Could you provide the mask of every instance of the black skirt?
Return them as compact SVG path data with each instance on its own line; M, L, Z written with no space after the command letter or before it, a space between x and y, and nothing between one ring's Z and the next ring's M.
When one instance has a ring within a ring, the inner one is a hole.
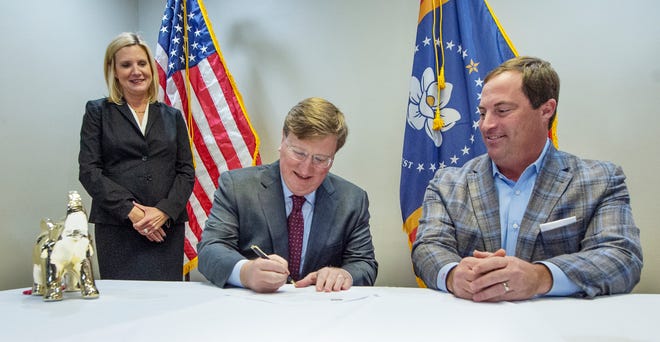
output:
M167 236L163 242L152 242L138 232L131 226L123 226L104 224L95 224L94 231L94 238L99 269L100 279L139 280L177 281L183 280L183 265L184 223L176 225L172 225L168 228L163 228Z

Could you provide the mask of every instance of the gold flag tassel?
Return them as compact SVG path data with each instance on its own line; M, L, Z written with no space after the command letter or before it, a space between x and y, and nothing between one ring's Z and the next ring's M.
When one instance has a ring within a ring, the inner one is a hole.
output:
M440 111L440 106L441 92L446 86L445 82L444 63L444 51L442 37L442 0L433 0L433 40L435 55L435 63L437 79L437 96L433 103L437 103L434 116L432 129L436 131L440 130L444 125ZM436 1L441 1L438 7L439 9L440 16L439 25L436 19L436 14L435 10L436 6ZM440 47L440 51L442 59L440 64L438 60L438 44ZM436 40L436 26L439 30L439 38Z

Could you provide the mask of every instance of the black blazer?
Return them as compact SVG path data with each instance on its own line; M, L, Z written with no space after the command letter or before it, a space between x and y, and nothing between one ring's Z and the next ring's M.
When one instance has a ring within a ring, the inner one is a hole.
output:
M185 208L194 184L194 171L187 127L180 111L158 102L149 105L148 118L145 135L142 134L127 104L117 105L104 98L87 102L81 130L79 161L79 180L92 199L90 222L121 225L130 223L127 217L133 206L133 201L158 208L170 217L172 223L181 223L187 221L188 217Z

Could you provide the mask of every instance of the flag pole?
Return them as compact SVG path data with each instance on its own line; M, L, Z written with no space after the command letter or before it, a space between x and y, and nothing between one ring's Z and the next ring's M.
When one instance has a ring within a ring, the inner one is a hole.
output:
M183 30L184 43L183 48L185 63L185 82L187 110L187 119L189 142L192 158L193 168L196 169L195 155L193 145L194 144L193 137L194 133L191 124L192 120L191 95L190 86L191 88L190 79L189 68L188 43L187 0L182 0L183 4L183 21L184 25ZM184 266L183 272L185 281L190 281L190 270L196 262L196 257Z
M196 164L194 154L193 142L194 134L192 127L193 126L188 123L192 122L192 116L190 88L189 62L188 43L187 2L187 0L182 0L183 4L183 20L184 24L183 31L184 43L183 48L185 63L185 88L186 90L187 118L189 141L191 151L192 155L193 168L196 168Z

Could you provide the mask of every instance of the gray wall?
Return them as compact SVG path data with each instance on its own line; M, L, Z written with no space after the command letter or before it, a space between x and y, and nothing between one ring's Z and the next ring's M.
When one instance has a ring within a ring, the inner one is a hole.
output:
M78 181L77 160L80 127L86 100L104 97L107 93L103 78L103 59L107 43L120 32L138 29L137 1L129 0L106 1L72 0L60 1L36 0L27 2L4 1L0 13L0 75L1 79L0 107L0 153L3 157L0 177L0 289L28 287L32 284L31 248L39 231L39 223L42 217L62 218L66 210L67 191L75 189L87 196Z
M289 108L302 98L321 95L336 103L347 114L350 133L346 146L339 152L333 171L367 189L371 201L372 227L380 268L378 286L415 286L406 238L401 229L398 189L403 131L419 1L408 0L376 1L339 0L322 2L297 0L259 1L206 1L206 7L226 62L242 94L249 116L262 141L262 158L265 163L276 160L282 121ZM137 29L150 43L155 44L164 2L159 0L121 1L67 1L55 3L43 0L37 5L7 4L0 14L0 32L4 32L0 68L2 83L0 119L1 152L5 158L0 179L0 260L0 289L31 286L30 253L41 217L61 217L67 189L82 189L77 180L78 134L85 101L105 95L101 66L105 45L118 32ZM646 263L641 282L634 291L660 293L660 238L653 219L659 203L654 195L660 192L660 182L651 176L660 167L659 138L654 133L659 124L660 70L654 60L660 53L660 26L652 24L660 6L657 1L561 1L545 2L490 0L491 5L519 52L551 60L562 78L558 131L560 148L587 158L611 160L623 166L628 178L635 218L641 229Z

